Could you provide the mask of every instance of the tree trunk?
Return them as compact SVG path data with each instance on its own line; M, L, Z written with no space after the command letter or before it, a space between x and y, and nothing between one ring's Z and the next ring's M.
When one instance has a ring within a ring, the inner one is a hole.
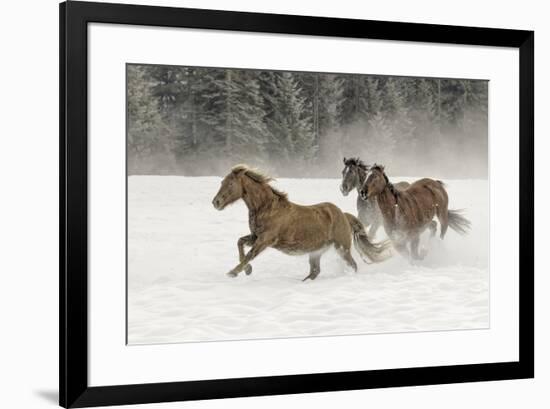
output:
M441 79L436 80L438 81L438 130L440 134L441 132Z
M314 121L314 134L315 142L318 146L320 140L319 129L319 75L317 72L314 76L314 113L313 117Z
M227 91L226 100L226 121L225 128L226 134L226 150L228 154L231 152L231 148L233 132L232 125L233 127L232 108L231 104L232 98L232 70L228 69L226 71L226 87Z
M197 135L196 128L197 130L196 121L197 123L196 116L196 96L193 88L191 84L192 80L195 81L195 72L190 70L188 78L188 91L191 98L191 107L190 105L191 113L191 122L192 144L194 151L197 145Z

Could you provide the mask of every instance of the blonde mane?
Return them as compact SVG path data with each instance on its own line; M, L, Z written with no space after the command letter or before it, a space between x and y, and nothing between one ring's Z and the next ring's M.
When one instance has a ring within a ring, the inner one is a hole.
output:
M269 186L275 195L282 198L287 199L287 194L273 187L269 183L275 180L275 179L257 169L252 168L245 164L238 164L232 168L232 173L237 174L243 172L247 176L256 182L261 184L265 184Z

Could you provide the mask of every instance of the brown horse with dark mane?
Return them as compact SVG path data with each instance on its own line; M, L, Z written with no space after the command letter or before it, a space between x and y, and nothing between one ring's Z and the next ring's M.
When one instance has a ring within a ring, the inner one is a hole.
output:
M367 262L379 262L389 257L389 242L381 244L374 244L370 242L362 224L355 216L343 212L332 203L322 203L310 206L303 206L291 202L286 195L269 184L273 179L245 165L236 165L221 183L221 187L212 202L215 209L222 210L228 205L242 198L248 208L250 233L238 239L239 264L227 274L234 277L244 270L248 275L253 271L249 263L269 246L290 255L309 254L310 273L304 280L316 278L320 272L320 259L323 253L333 246L348 265L356 271L357 266L350 252L352 240L362 259ZM244 245L252 247L248 253L244 252Z
M448 210L448 195L445 189L443 182L427 178L416 181L404 190L397 190L389 180L384 171L384 167L380 165L374 165L370 169L365 182L359 193L366 200L376 198L384 220L384 227L387 234L391 239L397 251L409 259L409 251L406 244L410 243L412 259L420 260L426 255L419 252L420 235L429 227L435 215L439 219L441 227L440 238L444 239L448 226L460 234L465 234L470 227L470 222L460 214L460 210Z
M344 166L342 173L342 181L340 187L341 192L345 197L355 188L358 194L356 203L358 219L368 228L368 235L371 240L375 238L377 230L383 225L383 218L375 196L368 200L364 200L359 193L365 181L370 166L366 164L359 158L343 158ZM394 187L398 190L406 189L410 184L404 181L403 182L395 183ZM435 234L437 226L435 220L430 227L433 236Z

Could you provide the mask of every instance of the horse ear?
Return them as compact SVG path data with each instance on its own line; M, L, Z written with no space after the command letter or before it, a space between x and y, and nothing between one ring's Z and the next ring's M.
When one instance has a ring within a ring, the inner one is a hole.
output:
M347 160L345 156L343 159L343 163L346 164Z
M244 174L248 169L246 166L242 165L237 165L232 169L232 173L237 176Z

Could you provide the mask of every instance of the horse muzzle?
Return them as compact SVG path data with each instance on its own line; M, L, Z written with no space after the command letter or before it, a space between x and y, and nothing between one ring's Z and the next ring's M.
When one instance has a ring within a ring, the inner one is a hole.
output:
M212 202L214 208L218 210L223 210L223 206L222 201L218 198L214 198Z
M349 190L345 189L343 185L340 185L340 190L343 195L346 196L349 194Z

